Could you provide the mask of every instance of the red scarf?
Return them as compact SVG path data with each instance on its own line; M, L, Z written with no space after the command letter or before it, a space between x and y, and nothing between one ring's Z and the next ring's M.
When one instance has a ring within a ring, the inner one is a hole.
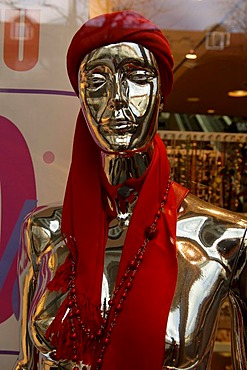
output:
M72 160L63 207L62 230L71 253L64 264L59 268L48 288L52 290L70 291L57 313L46 334L57 351L57 358L93 364L92 370L104 345L103 340L94 348L95 342L84 330L90 328L92 333L96 333L102 323L100 311L100 302L105 248L109 222L112 215L108 213L108 209L103 201L100 173L101 159L100 152L88 131L84 117L80 111L78 118L74 139ZM160 370L163 364L166 324L175 288L177 275L177 264L175 242L177 209L173 189L170 188L167 200L157 224L158 235L149 242L142 262L111 334L110 342L103 354L102 370ZM73 87L77 92L77 74L81 60L90 51L105 44L123 41L135 42L143 45L153 52L162 72L162 81L163 93L165 98L171 88L172 80L170 51L166 40L161 32L145 18L133 12L120 12L98 17L90 21L80 29L73 39L68 52L68 70ZM152 224L158 211L169 180L169 165L164 144L156 134L154 141L155 153L140 193L127 234L118 272L117 284L121 281L126 269L144 240L146 228ZM73 278L74 285L73 292L69 281ZM110 324L114 317L110 314ZM75 301L70 297L76 297Z

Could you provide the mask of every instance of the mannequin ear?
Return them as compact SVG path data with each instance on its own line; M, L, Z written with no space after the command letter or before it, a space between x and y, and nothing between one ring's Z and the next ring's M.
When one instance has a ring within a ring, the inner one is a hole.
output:
M159 108L159 112L163 111L164 107L164 100L163 95L161 95L160 100Z

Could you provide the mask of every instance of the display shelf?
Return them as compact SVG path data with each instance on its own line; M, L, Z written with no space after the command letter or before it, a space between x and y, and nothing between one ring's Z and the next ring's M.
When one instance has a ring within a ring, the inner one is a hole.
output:
M184 131L179 131L163 130L159 130L158 132L162 140L183 140L206 141L229 142L247 142L247 134L239 133L232 133L210 132L206 132Z

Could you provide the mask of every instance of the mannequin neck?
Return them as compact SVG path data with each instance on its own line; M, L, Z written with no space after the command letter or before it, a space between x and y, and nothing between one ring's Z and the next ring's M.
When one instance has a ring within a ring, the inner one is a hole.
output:
M130 154L120 153L115 154L102 152L102 165L103 171L109 184L113 186L120 186L124 184L131 179L139 179L144 176L148 169L153 157L154 153L154 145L153 143L141 151L137 151Z
M123 230L128 227L132 216L133 210L137 201L139 193L139 189L141 185L139 179L142 180L148 170L154 154L154 145L153 143L141 151L131 153L131 155L123 154L113 154L102 152L102 164L103 172L108 184L109 185L117 189L115 196L114 202L117 215L118 226Z

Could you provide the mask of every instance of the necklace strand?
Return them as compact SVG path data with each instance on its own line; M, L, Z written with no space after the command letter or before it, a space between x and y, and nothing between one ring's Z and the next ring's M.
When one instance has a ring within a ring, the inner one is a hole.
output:
M170 178L169 178L166 189L159 208L155 216L153 223L145 229L145 238L134 257L129 264L122 278L113 293L111 298L108 303L109 308L105 313L105 317L103 317L102 322L98 330L94 334L90 328L85 326L81 321L80 312L77 301L75 282L76 271L74 260L71 264L71 271L68 296L69 300L68 305L71 330L70 336L72 343L73 356L72 361L78 363L77 346L77 336L75 322L75 318L78 320L83 332L94 345L91 346L94 351L101 345L95 365L94 370L101 370L106 349L109 344L111 335L128 294L132 287L134 279L142 263L149 241L155 238L158 234L157 223L161 215L164 206L167 200L168 195L171 182ZM79 366L75 365L72 370L80 370ZM87 366L83 366L82 370L86 370Z

